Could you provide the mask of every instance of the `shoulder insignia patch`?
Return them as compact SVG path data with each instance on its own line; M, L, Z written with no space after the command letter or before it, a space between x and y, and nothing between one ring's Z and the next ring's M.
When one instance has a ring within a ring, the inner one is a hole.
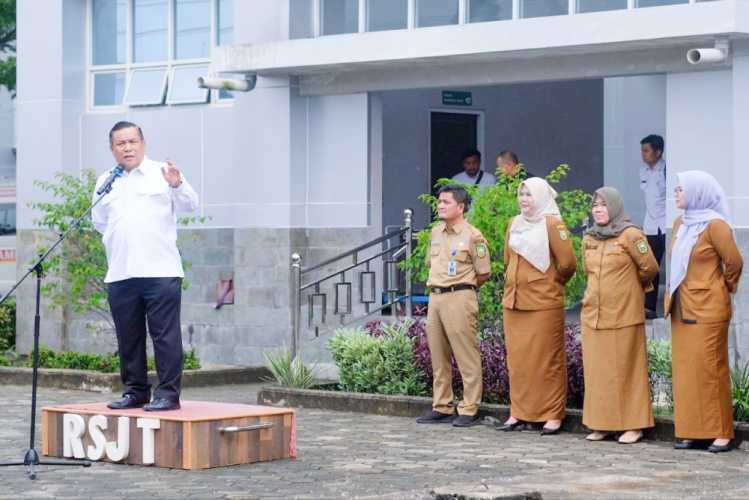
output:
M563 240L563 241L568 239L568 233L565 227L563 226L559 226L559 235L561 240Z
M644 254L648 253L648 244L646 240L643 239L639 240L635 243L635 246L639 253Z
M482 243L480 243L476 245L476 253L479 259L480 258L485 258L488 254L488 250L486 244Z

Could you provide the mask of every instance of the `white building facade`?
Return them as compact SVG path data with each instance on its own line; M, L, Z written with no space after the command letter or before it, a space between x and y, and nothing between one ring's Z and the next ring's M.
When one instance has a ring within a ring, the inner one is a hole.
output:
M417 229L428 221L428 212L415 198L430 189L433 179L461 166L441 161L466 145L479 147L490 170L500 149L513 149L530 171L542 176L561 162L574 168L564 186L592 190L606 183L622 190L632 219L641 220L644 210L637 177L640 139L651 132L665 136L670 190L677 171L700 168L712 172L728 192L740 246L749 257L749 173L742 164L749 147L749 0L37 0L18 4L18 87L17 110L19 273L40 237L27 202L43 196L32 181L52 178L54 171L106 170L113 165L106 134L115 121L127 119L143 126L149 157L174 159L201 195L201 213L210 219L195 230L201 239L182 248L193 265L183 307L184 339L207 362L252 365L262 364L262 351L290 342L291 298L289 258L300 251L304 263L312 264L382 234L384 228L402 223L403 208L413 207ZM113 351L113 336L88 330L85 320L55 311L44 312L43 343L62 349ZM749 283L743 278L738 295L731 343L735 359L749 359ZM258 79L254 89L245 93L198 89L196 76L218 74ZM33 320L31 283L19 296L19 346L28 348ZM234 279L235 305L213 309L219 279ZM689 49L716 47L723 52L716 62L688 63ZM324 359L324 341L306 333L305 350L311 358ZM678 215L669 201L669 223Z

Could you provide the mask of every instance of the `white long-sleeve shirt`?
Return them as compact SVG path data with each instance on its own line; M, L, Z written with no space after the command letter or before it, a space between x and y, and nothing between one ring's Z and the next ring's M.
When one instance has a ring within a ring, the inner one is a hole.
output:
M657 235L659 231L664 235L666 231L666 163L662 158L652 167L645 164L641 165L640 170L640 186L644 194L645 199L646 211L643 223L643 230L646 235Z
M171 188L162 175L162 168L167 164L144 158L143 162L133 170L126 172L114 182L112 189L92 211L92 220L96 229L101 233L107 256L108 266L105 282L109 283L131 278L156 277L184 277L180 254L177 248L177 212L193 212L199 205L198 195L185 179L178 188ZM111 172L106 172L97 179L97 189L109 176ZM93 200L99 197L94 193Z

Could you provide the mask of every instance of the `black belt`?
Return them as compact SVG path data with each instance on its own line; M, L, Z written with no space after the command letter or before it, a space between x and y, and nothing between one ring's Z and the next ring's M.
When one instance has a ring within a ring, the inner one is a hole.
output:
M433 293L440 294L458 291L463 290L474 290L477 288L473 285L467 284L459 284L454 286L446 287L431 287L430 290Z

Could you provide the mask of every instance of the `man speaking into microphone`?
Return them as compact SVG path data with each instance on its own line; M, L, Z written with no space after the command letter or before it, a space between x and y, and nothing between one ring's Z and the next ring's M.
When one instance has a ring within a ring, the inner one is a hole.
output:
M124 392L121 398L108 404L109 408L118 409L142 407L149 412L179 409L183 354L180 317L182 279L184 274L177 244L177 212L192 212L198 207L198 195L185 179L173 161L158 162L145 157L145 141L141 128L132 122L120 121L114 125L109 134L110 147L121 173L113 170L100 176L96 185L97 191L115 176L110 191L92 211L93 225L101 233L107 256L108 269L105 279L108 289L108 299L116 331ZM150 401L151 387L147 378L147 330L152 338L159 382Z

